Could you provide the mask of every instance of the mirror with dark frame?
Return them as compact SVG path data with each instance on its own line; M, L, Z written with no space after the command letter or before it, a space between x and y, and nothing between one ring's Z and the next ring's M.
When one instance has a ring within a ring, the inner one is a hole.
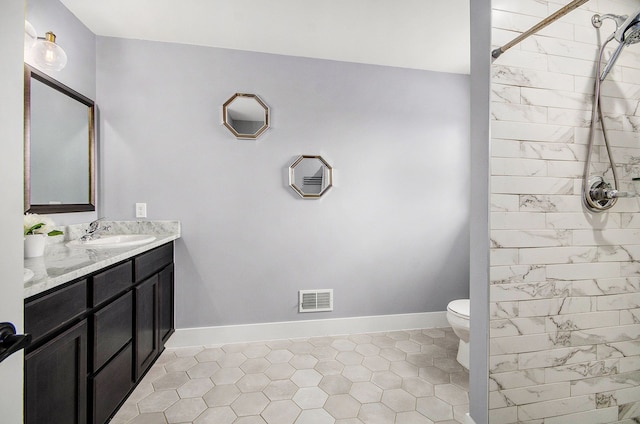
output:
M223 104L223 123L236 138L243 139L257 139L269 126L269 107L255 94L236 93Z
M54 213L95 211L95 130L94 126L95 112L95 105L93 101L25 63L24 137L24 211L32 213Z

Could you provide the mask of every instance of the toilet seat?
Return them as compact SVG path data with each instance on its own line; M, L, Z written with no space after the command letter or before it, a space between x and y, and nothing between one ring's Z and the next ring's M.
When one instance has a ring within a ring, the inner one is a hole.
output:
M470 315L470 303L469 299L459 299L450 302L447 307L447 310L454 315L463 318L469 319Z

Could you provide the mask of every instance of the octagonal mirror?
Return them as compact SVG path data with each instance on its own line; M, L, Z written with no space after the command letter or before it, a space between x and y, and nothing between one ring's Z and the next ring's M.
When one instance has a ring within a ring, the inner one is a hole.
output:
M332 168L321 156L313 155L301 155L289 166L289 184L302 198L320 198L332 185Z
M236 93L223 104L223 123L236 138L241 139L255 139L265 131L269 126L269 108L259 97L254 94Z

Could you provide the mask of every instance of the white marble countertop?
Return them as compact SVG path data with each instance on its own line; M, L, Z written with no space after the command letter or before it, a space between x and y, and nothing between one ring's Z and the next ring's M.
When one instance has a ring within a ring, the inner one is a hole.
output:
M88 224L75 225L64 228L65 237L59 236L46 246L44 256L24 259L24 268L33 271L34 275L31 280L24 284L24 299L33 296L55 287L97 271L172 241L180 238L180 223L176 221L103 221L112 228L104 234L145 234L157 236L154 241L141 245L117 248L89 248L67 247L66 243L79 237L83 234Z

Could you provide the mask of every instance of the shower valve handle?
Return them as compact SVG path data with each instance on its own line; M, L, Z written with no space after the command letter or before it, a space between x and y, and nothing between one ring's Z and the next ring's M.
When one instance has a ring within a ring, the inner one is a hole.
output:
M595 201L600 201L611 200L616 199L622 197L633 197L630 193L608 188L602 187L598 187L596 188L592 188L590 191L591 198Z
M602 193L605 199L625 198L638 197L638 194L636 193L629 192L616 190L614 189L604 189L603 188Z
M589 194L592 200L597 202L612 199L616 197L611 192L615 190L613 190L601 187L596 187L598 188L592 188L589 190Z
M611 199L622 197L626 197L627 192L620 192L617 190L604 190L604 195L605 193L606 198Z
M615 198L628 197L626 198L634 197L638 197L637 193L614 190L611 190L609 195L612 196L609 198Z

